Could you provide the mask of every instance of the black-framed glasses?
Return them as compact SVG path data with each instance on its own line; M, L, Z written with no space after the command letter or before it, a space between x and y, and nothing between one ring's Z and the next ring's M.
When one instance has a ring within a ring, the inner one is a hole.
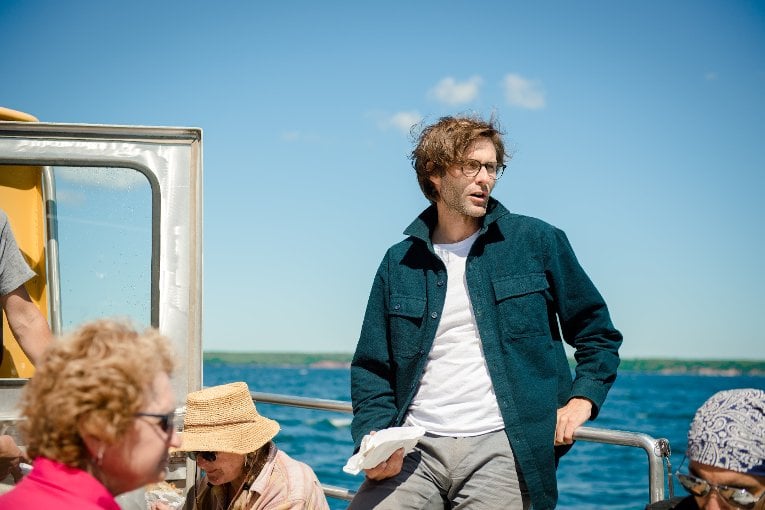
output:
M186 454L191 460L196 461L198 456L205 460L209 462L215 462L217 458L217 453L213 451L190 451Z
M175 412L173 411L167 414L145 413L143 412L135 413L135 416L140 417L148 417L157 418L160 420L157 424L166 434L170 434L174 429L174 424Z
M694 496L699 497L705 497L714 490L729 504L737 508L746 509L752 509L765 496L765 492L759 496L754 495L749 489L738 487L712 484L702 478L689 474L678 472L674 475L684 489Z
M467 177L473 177L479 173L482 167L485 167L489 176L496 180L501 177L506 167L504 164L501 165L495 162L480 163L480 161L473 159L467 159L459 163L463 174Z

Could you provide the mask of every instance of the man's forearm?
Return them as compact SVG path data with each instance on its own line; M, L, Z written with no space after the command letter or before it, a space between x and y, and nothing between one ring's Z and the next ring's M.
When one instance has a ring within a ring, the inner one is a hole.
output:
M37 365L42 359L43 354L51 340L51 331L45 318L37 307L31 300L24 286L21 287L2 297L2 304L6 314L11 331L24 352L33 364Z

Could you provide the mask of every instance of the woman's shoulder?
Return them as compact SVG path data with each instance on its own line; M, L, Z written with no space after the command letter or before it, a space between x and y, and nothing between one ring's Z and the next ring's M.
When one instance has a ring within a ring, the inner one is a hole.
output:
M281 465L288 471L292 473L304 472L309 472L313 474L312 468L307 464L291 457L283 450L276 448L275 458L275 462Z

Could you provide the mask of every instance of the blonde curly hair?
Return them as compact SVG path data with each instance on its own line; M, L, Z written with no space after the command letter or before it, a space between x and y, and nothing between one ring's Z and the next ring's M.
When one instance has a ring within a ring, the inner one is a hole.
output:
M21 398L21 411L26 420L20 427L27 445L27 453L30 458L43 456L73 467L85 469L90 460L90 455L80 434L80 430L93 435L110 444L117 442L125 433L145 403L147 393L159 372L172 373L174 363L169 340L153 328L139 333L126 323L106 319L84 324L67 336L57 340L46 351L44 359L26 386Z

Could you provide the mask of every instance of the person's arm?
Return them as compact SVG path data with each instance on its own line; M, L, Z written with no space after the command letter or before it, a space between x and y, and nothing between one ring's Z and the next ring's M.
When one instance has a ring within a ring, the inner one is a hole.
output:
M11 331L22 349L32 363L36 365L42 360L42 356L51 339L51 333L48 323L38 308L32 301L25 287L22 285L11 292L0 297L0 304L5 312Z
M386 310L386 297L387 289L386 280L388 257L386 256L378 269L370 294L360 336L351 365L351 395L354 414L351 429L356 452L364 436L375 430L380 430L390 426L398 413L393 384L394 374L389 352L389 331Z
M306 468L311 476L305 485L308 487L304 507L308 510L329 510L329 505L321 484L313 470L308 466L306 464Z
M396 415L396 409L390 361L388 354L388 327L384 311L385 307L384 280L381 270L377 275L370 294L360 338L351 366L351 392L353 399L353 423L351 428L357 451L364 436L388 427ZM392 453L390 457L371 469L365 469L364 474L371 480L382 480L398 475L404 464L404 450L402 448Z
M579 263L564 233L556 228L548 241L548 270L564 340L575 348L574 356L576 361L575 375L569 401L558 410L555 440L555 444L570 444L573 440L573 431L587 421L596 417L615 378L619 360L618 350L622 342L622 335L612 324L606 303Z
M10 474L13 476L14 482L18 482L22 477L22 473L19 464L23 461L27 460L21 450L16 444L12 437L8 435L0 435L0 480L4 479Z

